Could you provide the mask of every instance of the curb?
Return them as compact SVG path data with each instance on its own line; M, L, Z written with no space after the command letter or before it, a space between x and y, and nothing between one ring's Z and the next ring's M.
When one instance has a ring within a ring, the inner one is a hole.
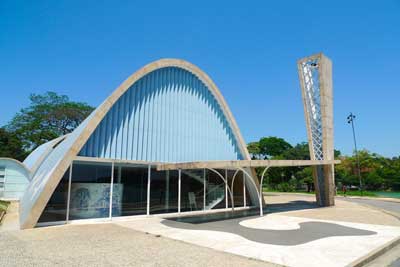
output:
M347 265L345 266L348 267L361 267L371 262L388 251L398 245L400 245L400 237L397 238L391 241L372 251L366 255Z
M400 204L400 200L395 198L391 198L375 197L370 197L352 196L348 196L344 197L340 195L338 195L334 197L337 197L342 198L359 199L374 200L387 202L398 203Z

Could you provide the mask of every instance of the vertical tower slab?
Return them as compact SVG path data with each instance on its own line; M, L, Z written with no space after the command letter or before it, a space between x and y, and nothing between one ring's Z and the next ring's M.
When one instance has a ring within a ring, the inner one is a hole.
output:
M333 94L332 71L332 61L321 53L298 60L297 64L303 100L309 147L311 160L334 160L333 126ZM335 186L334 181L334 165L326 165L313 167L313 175L316 193L317 203L321 206L330 206L334 205Z

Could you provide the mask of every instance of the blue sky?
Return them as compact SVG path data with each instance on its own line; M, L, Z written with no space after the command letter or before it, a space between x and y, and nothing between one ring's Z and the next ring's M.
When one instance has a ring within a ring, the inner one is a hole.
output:
M31 1L1 0L0 7L0 125L6 124L18 110L28 104L28 96L32 93L42 93L49 90L68 95L74 100L83 101L95 106L99 104L127 77L142 66L154 60L167 57L182 58L194 63L207 72L220 88L236 118L245 140L249 142L269 135L282 137L292 143L306 140L303 110L296 66L297 59L322 51L332 59L334 68L334 83L335 147L348 155L352 150L351 128L346 122L346 117L351 110L357 115L356 123L359 146L386 156L400 156L400 1L253 1Z

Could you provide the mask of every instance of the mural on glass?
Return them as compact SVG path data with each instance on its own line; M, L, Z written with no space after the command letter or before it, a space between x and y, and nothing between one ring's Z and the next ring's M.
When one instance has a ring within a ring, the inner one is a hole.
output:
M78 162L74 162L72 171L70 205L69 220L79 219L100 218L109 217L111 181L112 169L110 163ZM115 195L119 195L118 188L114 193ZM119 206L116 204L112 206Z

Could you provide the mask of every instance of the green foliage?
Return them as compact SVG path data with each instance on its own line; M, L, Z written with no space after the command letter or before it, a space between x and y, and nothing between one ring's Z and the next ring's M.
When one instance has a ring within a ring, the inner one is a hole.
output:
M293 192L297 189L296 188L294 185L287 182L283 182L285 183L281 183L276 186L276 190L280 192Z
M2 211L6 211L10 203L11 202L0 200L0 212Z
M400 191L400 157L391 158L385 158L375 153L371 153L366 150L360 150L359 154L361 174L361 178L363 186L363 191L372 191L385 190ZM259 159L270 158L268 159L305 160L310 159L308 143L304 142L292 146L282 138L272 137L261 138L259 142L253 142L249 144L249 150L253 157ZM314 191L312 168L308 167L289 167L285 168L270 168L264 180L264 186L268 187L269 189L288 192L296 190L303 186L309 192ZM343 185L352 186L359 186L359 181L357 169L357 161L355 155L349 156L341 156L340 151L335 150L335 158L341 159L342 163L335 166L335 179L338 189ZM260 175L262 168L256 171Z
M309 160L310 158L309 147L307 142L303 142L301 143L295 145L295 146L285 150L281 154L284 159L297 160Z
M0 157L7 157L16 159L21 161L25 158L27 154L22 148L22 141L17 134L8 131L4 128L0 128Z
M400 158L385 158L375 153L371 153L366 150L359 151L360 168L361 180L363 185L363 189L376 191L377 190L391 190L396 191L400 190ZM359 185L359 181L357 167L357 160L354 154L352 157L341 157L342 164L336 166L336 181L347 185Z
M266 157L272 157L282 155L284 151L285 151L291 148L292 146L287 142L284 139L276 137L264 137L259 140L259 146L260 154L264 155Z
M48 141L71 132L93 111L93 108L85 103L71 101L67 95L59 95L54 92L48 92L42 95L33 94L29 97L31 102L29 107L21 109L6 127L7 131L17 136L22 143L22 148L26 153L31 151L40 145Z
M252 142L247 145L247 147L248 151L253 159L261 159L261 153L260 149L259 142Z

